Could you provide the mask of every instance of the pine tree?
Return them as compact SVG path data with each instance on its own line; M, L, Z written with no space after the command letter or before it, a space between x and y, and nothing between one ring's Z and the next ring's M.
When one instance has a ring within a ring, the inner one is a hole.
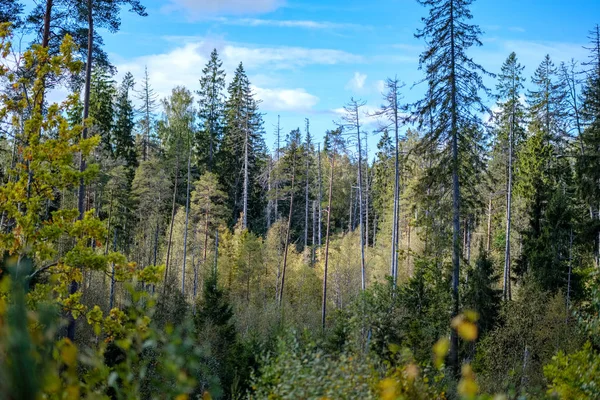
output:
M471 47L481 45L480 39L481 31L478 26L467 23L472 17L469 7L474 0L419 0L419 3L429 8L429 15L423 19L425 27L417 32L416 36L425 40L428 48L420 57L420 66L426 73L424 80L428 86L428 96L415 104L415 115L421 127L431 120L430 131L425 135L424 148L429 149L435 144L440 144L445 148L444 163L452 176L453 205L452 210L452 275L453 315L457 315L459 311L460 239L460 214L461 192L459 176L461 153L470 148L474 142L468 127L481 124L479 116L486 110L479 95L480 91L487 91L480 75L487 73L466 54ZM458 356L458 337L453 330L451 352L451 364L457 374L459 365Z

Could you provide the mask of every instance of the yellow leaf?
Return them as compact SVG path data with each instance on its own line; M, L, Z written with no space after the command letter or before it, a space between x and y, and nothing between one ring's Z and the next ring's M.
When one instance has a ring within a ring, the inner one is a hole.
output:
M460 337L467 341L473 341L477 339L477 328L475 324L471 322L467 322L465 321L458 326L457 331Z
M398 392L398 382L394 379L390 378L386 378L379 383L379 387L382 400L396 400Z
M75 345L68 339L66 339L61 347L60 351L60 355L61 359L67 366L71 367L75 366L77 358L77 349Z

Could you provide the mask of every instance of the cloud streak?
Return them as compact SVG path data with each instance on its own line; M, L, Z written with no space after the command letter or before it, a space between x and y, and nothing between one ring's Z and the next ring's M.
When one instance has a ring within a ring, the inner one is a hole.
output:
M234 19L224 18L218 18L217 21L223 24L230 25L252 27L268 27L291 28L295 28L315 30L339 30L343 29L348 30L370 29L365 25L346 23L338 23L327 21L297 20L281 20L269 19L247 18Z
M266 13L273 11L285 4L283 0L169 0L169 3L162 9L166 12L171 12L176 11L185 12L187 17L192 20L197 20L218 15L246 15Z

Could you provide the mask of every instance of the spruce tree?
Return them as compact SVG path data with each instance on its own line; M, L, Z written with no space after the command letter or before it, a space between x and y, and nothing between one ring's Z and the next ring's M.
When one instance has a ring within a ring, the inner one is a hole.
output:
M499 146L506 150L507 161L506 166L506 211L505 252L503 283L503 296L505 300L510 299L511 295L510 287L511 243L512 204L513 186L513 161L516 147L523 139L525 134L523 127L525 112L520 100L520 96L524 80L522 76L523 67L518 61L516 55L513 51L504 63L498 76L498 83L496 87L499 111L496 116L498 133L497 141Z
M538 67L531 79L531 83L534 85L533 89L528 91L527 98L530 121L534 124L546 134L549 141L556 144L562 141L564 132L564 119L566 115L565 102L566 93L564 87L558 79L558 71L548 54Z
M262 194L263 190L258 179L267 159L263 137L262 116L258 109L258 102L254 97L250 84L242 64L240 63L228 88L228 96L225 106L225 119L224 136L218 151L219 180L228 194L230 201L229 208L233 211L232 222L242 216L242 225L245 229L252 221L258 222L253 225L255 229L265 224L259 224L258 220L262 219L264 198Z
M110 155L114 155L113 141L113 129L115 122L115 117L117 105L115 103L115 98L117 95L117 91L109 71L105 68L100 67L95 69L94 73L92 77L90 99L90 116L93 120L93 124L92 133L100 136L101 140L100 150Z
M138 110L141 115L139 122L142 138L142 160L145 161L149 158L150 148L153 143L152 131L154 123L154 114L158 107L158 96L151 86L147 65L144 71L144 76L141 85L141 89L137 94L137 98L141 101L141 105Z
M116 119L113 132L114 138L114 144L115 156L124 160L131 173L131 179L133 179L133 173L138 164L135 145L134 132L135 121L134 120L134 109L131 96L135 83L132 74L128 72L124 77L119 90L116 103Z
M429 8L429 15L423 19L424 27L415 36L427 42L427 50L420 56L420 68L424 69L426 74L424 79L429 89L426 97L415 104L415 116L421 128L431 122L423 143L425 149L429 149L437 144L445 148L442 162L447 170L451 172L453 206L452 211L452 275L453 315L458 315L459 309L460 241L460 217L461 191L459 175L462 153L468 151L475 143L472 130L467 128L481 125L480 116L486 109L478 93L487 91L483 83L481 75L487 72L470 58L467 51L474 46L480 46L481 31L478 26L468 23L473 18L469 8L474 0L419 0L419 3ZM458 337L453 330L451 352L451 364L457 374L459 365L458 354Z
M198 102L198 112L200 127L196 135L196 145L195 152L199 163L206 166L209 172L213 170L214 162L214 156L223 134L225 75L224 71L216 49L211 52L209 61L203 69L200 81L200 89L197 93L199 97Z

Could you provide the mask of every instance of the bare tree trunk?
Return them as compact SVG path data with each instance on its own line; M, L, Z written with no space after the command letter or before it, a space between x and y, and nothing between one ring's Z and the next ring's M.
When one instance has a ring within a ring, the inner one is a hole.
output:
M208 235L209 225L209 213L208 206L205 215L205 233L203 251L203 263L206 263L207 255L208 240L209 234Z
M272 179L273 161L274 160L270 159L269 160L268 164L267 179L267 192L270 196L272 188L271 189L272 183L271 184ZM266 228L268 232L272 222L272 217L271 213L272 205L273 201L269 198L267 202L266 213Z
M184 235L183 252L182 275L182 294L185 298L185 277L187 257L187 247L188 225L189 223L190 185L191 155L192 146L188 143L189 150L188 154L187 173L186 203Z
M88 127L87 119L89 115L90 92L91 86L91 77L93 54L93 35L94 29L92 9L92 0L87 0L87 9L88 35L85 84L84 99L84 105L83 116L84 124L82 132L82 140L87 139ZM82 220L85 212L85 184L83 176L80 179L78 193L78 203L79 219ZM76 322L71 313L69 313L69 321L67 329L67 337L73 342L75 338L75 334ZM81 153L80 158L79 172L82 173L86 170L86 162L85 157ZM70 287L70 294L72 295L76 293L78 289L78 282L72 281ZM50 17L48 13L48 24Z
M326 311L327 297L327 288L328 270L329 254L330 232L331 217L332 195L333 181L335 162L335 152L332 155L328 198L327 216L326 235L325 254L324 273L323 284L322 307L322 330L325 330Z
M244 172L243 195L243 210L242 229L247 229L247 217L248 208L249 172L248 166L249 160L249 134L246 120L245 138L244 143Z
M286 276L287 260L289 244L289 240L291 228L291 224L293 209L294 194L295 172L295 155L294 157L292 169L292 176L290 198L290 206L287 224L285 245L284 250L283 267L281 281L281 287L279 293L279 306L282 307L282 303L284 290L285 278Z
M466 257L467 265L470 265L471 257L471 234L472 236L471 227L472 227L471 220L472 216L469 215L468 220L467 218L466 247Z
M170 259L172 244L172 239L174 223L176 207L176 201L178 184L179 164L179 152L177 151L175 171L175 179L173 191L173 198L172 205L170 226L169 239L167 245L167 249L165 269L164 277L163 294L165 294L167 285L168 276ZM178 150L179 150L179 141L178 143Z
M354 204L353 199L353 187L351 186L350 198L350 202L349 221L349 233L353 231L353 208Z
M114 262L112 263L111 280L110 291L109 310L113 309L115 293L115 264ZM116 227L114 231L113 244L113 251L115 251L116 253L117 239L117 229Z
M564 322L568 323L569 319L570 307L571 283L572 269L572 258L573 236L573 229L571 228L570 234L569 257L568 282L567 280L566 306L566 321Z
M361 260L361 289L363 292L366 288L365 254L365 245L364 241L365 237L365 226L363 220L363 192L362 183L363 179L362 172L362 151L358 107L356 107L356 113L355 113L357 133L358 147L358 177L359 185L358 189L359 195L359 212L360 234Z
M219 240L219 234L217 229L215 232L215 251L214 266L213 268L215 276L219 277L218 276L218 260Z
M280 123L280 117L278 114L278 119L276 137L276 162L279 162L280 154L280 136L281 132ZM276 222L279 218L278 210L279 190L279 182L277 179L275 182L275 202L274 206L275 220Z
M459 312L459 288L460 266L460 197L458 139L458 114L459 112L458 107L457 90L455 53L456 49L454 27L454 3L450 2L450 43L451 53L450 62L451 74L450 79L451 103L451 116L450 114L451 124L452 174L453 202L453 247L452 258L453 270L452 279L453 317L457 316ZM459 375L459 340L456 330L452 330L451 340L450 363L453 369L455 377Z
M318 206L318 246L321 247L322 243L322 179L321 160L321 156L320 143L316 146L318 146L318 187L319 191Z
M511 265L510 242L512 211L512 195L513 163L514 119L514 104L513 107L513 114L509 117L511 118L509 134L509 144L508 167L507 196L506 222L505 245L505 259L503 283L503 296L504 300L510 300L510 269Z
M369 231L370 233L369 224L369 163L368 140L368 136L365 131L365 192L364 190L365 198L364 208L365 218L365 231L364 229L365 237L365 248L368 248L370 243L369 238Z
M492 212L492 196L490 193L490 196L488 206L488 211L487 232L487 236L486 251L489 255L491 248L491 232Z
M311 262L311 266L315 266L316 244L316 236L317 208L317 201L313 199L312 205L313 203L312 212L312 229Z
M309 130L309 121L310 120L306 119L306 133L307 137L305 153L306 159L306 165L305 198L305 209L304 244L305 249L308 244L309 208L309 183L310 151L308 144Z

